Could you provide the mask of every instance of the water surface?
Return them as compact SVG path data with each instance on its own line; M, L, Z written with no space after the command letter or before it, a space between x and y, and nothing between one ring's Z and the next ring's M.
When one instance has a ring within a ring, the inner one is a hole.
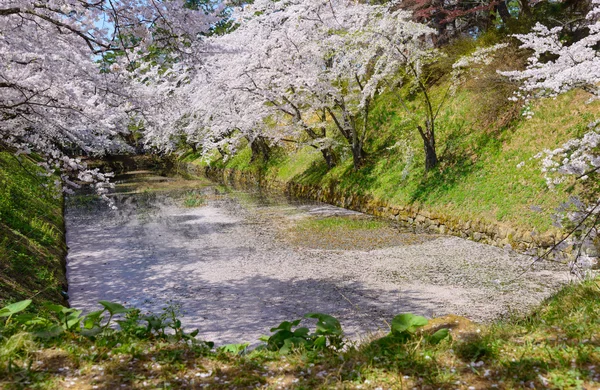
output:
M345 331L352 337L359 338L386 328L386 324L396 313L411 312L431 317L452 313L483 321L494 319L513 310L526 310L557 289L566 279L566 274L554 265L545 265L514 281L531 259L513 252L452 237L427 234L374 219L370 216L320 203L234 190L203 180L190 180L162 176L140 170L118 178L117 192L111 195L119 209L111 210L102 202L81 196L70 198L67 211L68 272L70 305L88 311L98 309L97 300L108 300L139 308L145 312L160 312L167 305L179 307L185 328L200 330L200 337L220 344L256 340L281 321L296 319L309 312L325 312L339 318Z

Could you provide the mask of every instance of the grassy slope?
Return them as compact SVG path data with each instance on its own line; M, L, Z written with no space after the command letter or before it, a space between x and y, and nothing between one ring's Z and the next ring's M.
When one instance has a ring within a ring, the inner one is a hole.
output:
M60 292L65 280L63 261L65 253L61 198L54 196L52 178L45 178L39 175L41 171L30 159L22 158L18 159L3 151L0 155L0 303L30 298L35 295L38 301L49 300L62 303Z
M290 181L327 186L331 183L354 192L371 193L376 197L400 205L417 203L429 209L462 219L474 218L501 222L518 228L545 231L551 227L551 213L567 195L562 187L551 193L546 186L540 170L540 161L531 158L544 149L554 148L576 135L581 135L600 112L600 102L585 104L588 97L584 92L574 91L554 99L536 101L534 119L527 120L519 117L504 126L499 119L490 121L482 104L487 104L486 92L463 88L452 101L443 108L438 123L438 151L441 161L439 168L427 174L423 170L424 160L420 138L403 116L400 106L391 94L380 96L372 115L373 125L377 132L367 147L369 159L363 168L355 173L349 156L337 167L328 172L319 153L312 148L290 149L262 165L250 162L250 149L242 149L236 156L225 163L219 160L211 162L216 166L245 170L263 170L272 178L285 182ZM406 171L406 155L401 148L387 150L398 140L405 140L414 152L414 159ZM526 165L519 169L516 165L524 161ZM433 93L441 93L441 87Z

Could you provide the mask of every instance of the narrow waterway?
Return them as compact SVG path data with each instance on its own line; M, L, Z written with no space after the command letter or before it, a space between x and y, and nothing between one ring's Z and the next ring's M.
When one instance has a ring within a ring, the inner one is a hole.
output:
M478 321L489 321L514 311L527 310L557 289L568 278L564 267L543 263L519 278L532 259L509 251L453 237L421 233L358 213L320 203L264 196L259 193L237 191L203 180L190 180L160 176L152 172L138 170L117 178L117 191L111 195L118 209L113 211L104 203L82 195L69 198L66 212L68 253L67 266L71 306L89 311L98 309L98 300L109 300L157 313L169 305L179 308L185 328L200 330L199 337L219 344L248 341L252 343L283 320L294 320L309 312L322 312L337 316L348 336L357 339L386 328L386 323L397 313L410 312L431 317L453 313Z

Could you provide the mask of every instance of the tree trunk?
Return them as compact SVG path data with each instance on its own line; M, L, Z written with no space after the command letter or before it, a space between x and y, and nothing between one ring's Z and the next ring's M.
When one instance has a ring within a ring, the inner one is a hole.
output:
M425 159L425 167L426 171L429 171L437 166L438 162L438 159L435 146L433 143L433 146L430 142L424 141Z
M428 120L426 123L426 128L425 132L421 126L417 126L418 131L421 136L424 143L425 161L425 166L426 172L436 167L438 163L438 159L436 149L435 138L435 134L433 126L433 122Z
M354 170L359 170L362 165L364 158L366 154L362 148L362 144L358 143L354 144L353 143L351 150L352 150L353 160L353 164Z
M529 0L520 0L521 9L522 13L529 17L530 16L532 15L531 8L529 4Z
M336 166L338 162L338 158L337 156L331 147L329 147L325 149L321 149L321 152L323 157L326 162L328 169L331 169Z
M338 101L336 103L342 114L342 121L340 122L332 110L328 108L328 112L332 118L338 129L350 145L353 157L353 163L355 171L359 169L366 154L363 148L363 143L357 132L358 132L354 118L347 110L343 101Z
M501 1L495 8L497 9L496 10L500 16L504 24L507 24L511 19L511 15L508 9L506 1Z
M263 136L259 136L250 142L250 145L252 154L251 158L251 162L253 162L260 158L264 161L268 160L270 156L270 148Z

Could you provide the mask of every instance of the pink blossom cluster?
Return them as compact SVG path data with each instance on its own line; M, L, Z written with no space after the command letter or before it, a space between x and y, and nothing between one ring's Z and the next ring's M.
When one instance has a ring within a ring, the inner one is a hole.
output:
M600 0L593 0L591 12L587 13L585 27L590 31L585 37L571 44L567 44L561 40L561 33L565 30L563 26L550 28L538 23L529 34L519 34L514 36L522 42L521 48L528 49L532 52L525 70L518 71L500 72L504 75L510 77L523 83L515 99L524 99L526 104L531 97L542 96L548 96L552 97L575 88L582 88L590 92L596 99L600 94L598 87L600 80L600 57L597 47L600 42Z
M204 65L188 82L180 84L170 97L176 106L185 108L178 115L181 120L171 121L171 126L155 126L147 135L148 142L158 147L173 148L173 134L182 134L187 140L197 144L207 153L215 149L235 150L238 140L244 137L251 142L260 136L272 143L291 141L313 146L324 153L338 142L332 135L338 132L346 141L345 146L356 154L373 130L359 123L359 117L368 111L373 98L387 88L402 83L401 72L409 63L416 71L434 55L428 36L434 32L429 27L412 21L410 13L393 7L334 0L295 0L283 2L258 0L235 11L234 19L240 23L237 29L223 36L209 38L204 42L210 47Z
M132 96L132 84L140 80L130 74L131 70L142 68L138 65L151 51L170 50L180 59L194 50L200 40L198 34L207 29L214 18L201 11L186 9L184 1L108 0L3 0L0 6L0 148L17 153L36 153L45 157L47 162L41 164L50 172L61 170L64 184L75 185L74 180L84 183L95 183L99 193L105 192L107 178L99 172L87 169L84 163L68 156L75 154L98 155L126 150L130 148L121 139L129 130L133 112L142 112L151 102Z

